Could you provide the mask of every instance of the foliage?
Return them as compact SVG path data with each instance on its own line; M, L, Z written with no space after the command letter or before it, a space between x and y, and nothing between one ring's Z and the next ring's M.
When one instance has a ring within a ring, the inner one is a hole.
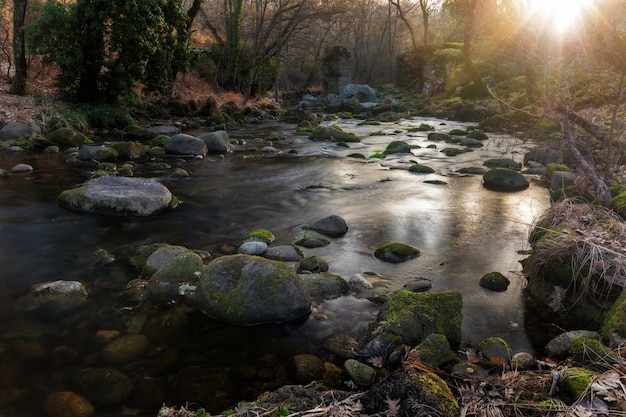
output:
M168 89L178 70L185 68L188 58L187 34L186 27L187 19L179 1L173 0L124 1L120 0L79 0L75 3L66 4L57 0L52 0L45 3L38 19L29 29L29 45L33 52L43 55L46 63L56 63L61 70L56 80L59 87L73 98L81 102L114 101L123 96L131 94L139 82L146 91L163 93Z

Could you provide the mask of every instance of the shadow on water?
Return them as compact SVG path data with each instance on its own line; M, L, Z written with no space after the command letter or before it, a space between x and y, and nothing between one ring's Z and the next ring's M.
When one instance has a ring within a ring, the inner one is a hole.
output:
M123 403L126 408L154 411L163 402L181 404L191 400L215 412L290 381L289 358L298 353L312 353L341 366L342 350L355 349L354 339L376 316L378 305L354 295L314 305L311 317L287 325L238 328L211 321L183 300L165 300L162 304L135 310L122 295L128 282L141 276L141 272L122 262L94 269L86 260L99 247L116 254L141 243L164 242L210 251L215 256L235 248L243 232L258 228L270 229L276 236L276 243L290 243L304 232L301 227L332 214L344 217L350 231L324 248L304 249L305 254L327 258L331 271L347 278L368 272L377 291L390 294L418 276L431 279L434 291L457 290L463 294L463 338L473 344L488 336L503 336L516 351L534 351L523 329L524 307L521 292L524 285L518 251L526 249L527 234L534 219L549 206L547 191L534 182L522 193L499 193L482 188L480 176L459 176L455 171L462 166L480 166L486 158L507 157L519 160L529 145L509 136L493 136L483 148L452 158L446 157L426 139L426 133L407 133L408 129L425 121L436 124L438 132L468 125L434 120L411 120L377 127L358 126L352 121L341 122L364 139L349 149L292 135L293 125L250 126L230 135L263 146L255 137L282 129L286 139L272 144L284 152L280 155L246 151L182 163L192 176L185 178L159 178L184 204L172 211L144 219L115 218L70 212L55 204L58 193L84 180L83 169L64 163L63 156L46 155L10 156L0 153L0 167L7 169L16 162L31 163L35 171L0 179L0 298L0 360L2 364L0 407L22 410L22 416L39 415L43 398L52 391L77 389L72 377L83 367L112 367L100 357L103 331L142 332L148 336L152 345L145 358L120 367L135 380L134 393ZM65 317L35 317L16 313L11 305L34 284L60 279L83 281L91 298L87 308ZM420 248L422 256L406 263L386 264L373 257L375 248L392 240ZM346 157L358 151L368 158L392 140L405 140L413 146L413 153L376 160ZM512 282L507 292L491 292L478 286L479 277L491 271L503 272ZM432 166L437 173L422 175L409 173L406 168L416 162Z

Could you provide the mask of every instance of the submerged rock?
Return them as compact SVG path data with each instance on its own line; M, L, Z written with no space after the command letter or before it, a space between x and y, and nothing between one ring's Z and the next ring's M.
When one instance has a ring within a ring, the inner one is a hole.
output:
M529 183L523 175L517 171L506 168L493 168L483 175L483 187L496 191L519 191L527 189L529 187Z
M95 408L87 399L76 393L69 391L60 391L50 394L44 401L43 407L48 416L53 417L91 417L95 415Z
M205 156L207 153L207 146L203 140L201 139L187 134L179 133L167 139L163 144L163 148L168 154L186 155L197 156L195 155Z
M42 311L53 314L67 312L75 309L84 305L87 301L88 294L83 284L77 281L71 281L57 280L57 281L39 284L33 287L29 293L18 300L15 305L18 310L23 312Z
M196 293L196 301L199 309L210 317L232 324L243 325L252 325L264 323L279 323L296 319L310 313L310 300L305 286L301 278L285 263L266 259L256 256L239 254L220 257L209 263L200 276Z
M175 206L176 201L169 190L162 184L152 179L133 177L100 177L91 180L76 188L61 192L57 199L60 205L69 209L90 213L126 216L148 216Z
M134 385L132 381L127 375L116 369L110 368L84 368L78 372L74 381L80 394L96 405L106 406L120 403L130 395L133 389Z
M404 262L420 256L420 250L407 244L391 242L383 245L377 248L374 253L375 257L385 262L396 263Z

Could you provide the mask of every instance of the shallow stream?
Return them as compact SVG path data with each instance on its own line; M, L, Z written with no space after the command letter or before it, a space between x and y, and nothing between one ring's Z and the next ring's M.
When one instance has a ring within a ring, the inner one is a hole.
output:
M17 163L30 163L35 171L0 179L0 400L0 414L20 411L20 416L40 416L42 400L50 391L75 389L71 377L82 367L106 366L100 356L99 331L112 329L124 333L159 320L163 328L145 359L121 367L135 382L135 393L121 404L97 408L102 415L121 415L123 410L140 410L151 416L161 403L180 404L190 400L216 413L279 383L292 382L287 364L294 353L314 353L341 366L341 358L331 346L334 335L346 334L373 321L379 307L357 294L316 305L310 318L294 324L248 328L225 326L187 308L185 325L176 325L180 300L166 300L148 314L121 297L128 282L142 275L121 260L106 268L90 268L87 259L99 247L115 254L141 243L165 242L208 251L214 255L233 252L243 232L263 228L273 231L277 244L290 243L303 233L303 226L332 214L345 218L349 232L325 248L305 249L305 254L326 258L332 272L348 278L364 273L379 293L389 294L419 276L433 281L432 291L457 290L463 294L463 339L470 344L491 336L504 337L515 351L535 351L524 330L523 278L520 271L530 225L549 205L548 192L532 177L528 190L502 194L483 188L480 176L457 175L458 168L481 165L485 159L505 157L520 161L532 145L506 135L491 135L482 148L453 157L444 156L440 148L455 146L427 141L427 132L409 132L410 128L427 122L443 133L471 124L421 118L374 126L359 126L356 120L337 121L344 130L358 134L363 140L344 148L328 142L315 142L294 134L295 125L277 123L246 126L228 133L246 143L233 153L180 163L192 175L185 178L158 178L184 203L174 210L145 219L116 218L70 212L56 205L57 194L83 181L85 169L64 163L66 155L0 155L0 168L8 170ZM87 308L61 319L19 315L12 304L34 284L61 279L83 281L91 297ZM374 248L391 241L413 245L421 250L421 256L405 263L387 264L373 257ZM347 156L358 152L369 158L393 140L404 140L414 147L412 153L379 159L360 159ZM483 274L499 271L512 281L507 291L498 294L477 285ZM273 133L283 138L271 143L281 154L253 150L270 144L259 139ZM435 174L412 174L406 168L416 162L435 168Z

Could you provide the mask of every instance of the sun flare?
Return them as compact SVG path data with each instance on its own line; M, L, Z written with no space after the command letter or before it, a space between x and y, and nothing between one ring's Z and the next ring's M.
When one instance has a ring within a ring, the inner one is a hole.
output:
M547 23L551 29L561 33L575 27L577 22L581 17L585 10L589 8L591 4L591 0L529 0L529 7L532 15Z

